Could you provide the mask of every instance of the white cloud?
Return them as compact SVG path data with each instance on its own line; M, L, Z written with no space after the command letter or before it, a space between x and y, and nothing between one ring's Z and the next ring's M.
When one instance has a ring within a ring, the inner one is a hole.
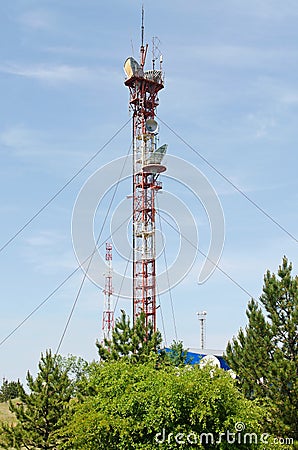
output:
M20 20L21 24L29 28L34 29L42 29L42 30L51 28L53 24L53 16L51 12L44 10L39 9L35 10L27 11L19 17L19 22Z
M252 124L254 131L254 137L258 139L265 137L271 134L272 134L272 129L276 127L277 123L276 124L276 119L272 116L267 117L262 114L258 113L250 113L247 117L249 123Z
M41 140L42 140L39 132L30 129L21 124L17 124L8 128L0 133L0 144L18 153L25 154L29 151L29 154L34 154L41 151L40 148Z
M65 160L69 168L70 155L75 167L79 164L87 160L89 153L79 148L74 148L73 141L64 142L65 138L61 138L60 136L55 137L46 132L30 128L22 124L15 124L3 130L0 129L0 148L2 147L15 156L21 158L26 158L34 160L34 164L41 161L44 168L45 168L45 157L48 157L47 162L47 168L52 167L52 164L59 158L60 167ZM57 166L55 164L55 170L57 170Z
M36 235L26 239L26 241L30 246L35 247L48 247L59 244L61 241L65 240L65 236L64 236L59 233L49 230L51 231L43 230L45 231L41 231Z
M70 236L68 236L56 231L41 231L25 240L25 246L23 252L23 256L27 264L31 266L32 270L41 274L52 274L61 273L61 271L72 271L79 267L72 250L69 246Z
M286 104L290 105L294 105L298 103L298 90L292 90L291 92L289 89L287 93L286 91L282 96L281 100Z
M241 3L237 0L233 0L236 9L243 12L243 14L261 18L267 20L275 20L280 21L289 18L295 18L298 13L296 0L288 0L282 4L276 0L268 0L265 2L261 2L258 0L252 0L249 2L241 2Z
M286 49L282 47L279 48L275 46L271 47L252 46L232 44L213 44L209 45L182 45L179 52L192 58L196 58L201 64L205 63L227 67L238 67L242 68L253 67L268 67L268 65L272 64L276 65L278 62L293 61L297 60L297 50Z
M180 1L171 1L171 12L183 18L185 14L189 19L190 15L195 17L199 14L203 17L209 18L208 14L211 12L213 22L217 17L227 21L232 19L234 16L242 18L241 16L248 18L259 19L267 21L272 20L278 21L289 18L295 18L298 13L296 0L288 0L285 2L281 3L277 0L268 0L264 1L256 0L251 0L248 2L240 2L239 0L235 0L212 2L199 2L196 0L189 0L187 4L187 8L184 8ZM168 8L166 3L165 8L168 14ZM158 3L159 9L163 4ZM219 20L219 29L222 25Z
M34 64L30 65L8 65L0 67L1 72L19 76L27 78L36 79L40 81L52 84L63 83L77 83L86 82L97 78L98 76L106 74L107 79L108 77L108 72L77 66L77 67L64 64L58 65Z
M26 157L30 158L34 157L34 161L36 162L38 157L44 158L46 156L60 155L58 156L69 155L69 151L61 149L61 145L53 144L52 143L49 135L40 131L28 127L22 124L15 124L1 131L0 132L0 146L2 146L15 156L23 158ZM73 155L76 152L72 152Z

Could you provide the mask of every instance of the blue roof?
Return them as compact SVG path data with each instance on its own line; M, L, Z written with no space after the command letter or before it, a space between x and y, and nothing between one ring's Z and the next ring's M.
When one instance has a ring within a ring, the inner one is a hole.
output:
M192 365L199 364L202 358L210 354L211 353L198 353L187 351L187 353L186 364L190 364ZM222 356L214 354L214 356L218 359L220 363L220 367L225 370L230 370L230 368L227 363ZM164 348L166 352L171 352L172 350L168 348Z
M186 362L193 365L195 364L199 364L202 358L208 355L207 354L201 353L199 353L187 352L187 357ZM220 367L225 370L229 370L230 368L227 363L222 356L214 355L219 361L220 363Z

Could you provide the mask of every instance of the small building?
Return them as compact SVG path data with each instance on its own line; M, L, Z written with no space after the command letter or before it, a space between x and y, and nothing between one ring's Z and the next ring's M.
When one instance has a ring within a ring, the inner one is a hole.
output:
M230 370L230 368L226 361L224 360L223 355L223 351L221 350L199 349L194 348L190 348L187 352L187 359L189 359L189 363L192 364L203 364L208 362L217 366L225 370Z
M201 365L209 363L225 370L230 370L229 366L223 357L223 352L224 351L220 350L200 349L192 348L187 349L187 354L186 363L193 365L199 364ZM171 352L171 349L165 348L165 352Z

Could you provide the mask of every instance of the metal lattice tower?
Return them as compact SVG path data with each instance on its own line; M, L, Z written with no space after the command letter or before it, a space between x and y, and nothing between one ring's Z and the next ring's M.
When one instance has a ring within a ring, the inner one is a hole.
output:
M106 254L105 258L107 263L108 269L105 275L105 288L103 291L105 298L103 315L102 326L103 334L103 338L110 340L112 336L112 331L114 327L114 312L112 302L113 289L112 282L112 243L106 243Z
M166 150L167 144L158 148L158 125L154 119L156 115L156 109L159 103L158 93L164 87L163 74L161 68L161 57L159 70L155 70L155 60L153 56L152 70L145 70L145 66L148 44L144 45L144 13L142 9L142 41L140 51L140 63L131 57L126 60L124 67L127 77L124 84L129 88L130 94L129 106L133 114L133 316L134 322L141 312L145 313L146 326L151 322L156 330L156 277L155 224L155 193L163 187L158 179L160 173L167 169L160 164Z

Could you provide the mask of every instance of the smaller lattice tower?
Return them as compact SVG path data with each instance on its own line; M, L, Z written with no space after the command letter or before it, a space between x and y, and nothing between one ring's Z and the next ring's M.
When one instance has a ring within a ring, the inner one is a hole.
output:
M114 313L112 301L113 290L112 279L112 243L106 243L106 255L105 257L108 269L105 275L105 288L103 291L105 298L103 316L102 324L103 336L104 339L110 340L112 336L112 331L114 327Z

